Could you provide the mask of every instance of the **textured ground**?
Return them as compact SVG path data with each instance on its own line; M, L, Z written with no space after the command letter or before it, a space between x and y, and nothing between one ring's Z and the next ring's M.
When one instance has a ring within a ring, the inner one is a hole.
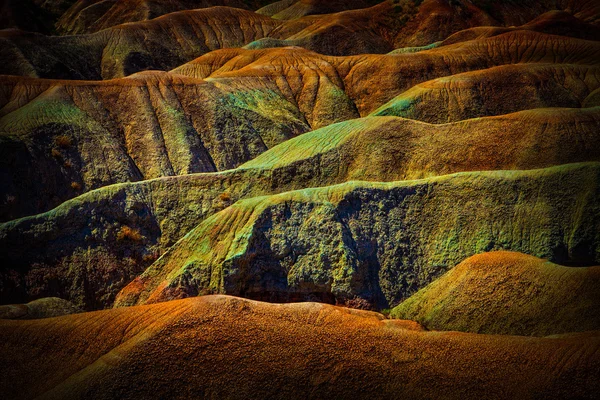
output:
M524 254L505 252L493 252L470 257L443 276L392 310L392 317L415 320L432 330L457 330L470 332L494 334L532 335L541 336L560 333L598 330L600 326L600 266L571 268L562 266Z
M281 305L263 303L223 296L209 296L153 305L104 311L33 321L0 321L1 368L4 372L0 390L13 398L73 399L78 398L121 399L162 398L339 398L447 398L592 399L600 389L596 373L600 367L598 332L539 338L431 332L421 331L416 323L382 319L380 314L356 311L312 303ZM41 352L46 355L43 359L30 356Z
M600 262L600 3L590 0L355 0L18 0L5 0L0 7L0 374L0 398L356 398L358 393L367 398L593 398L600 390L598 266Z

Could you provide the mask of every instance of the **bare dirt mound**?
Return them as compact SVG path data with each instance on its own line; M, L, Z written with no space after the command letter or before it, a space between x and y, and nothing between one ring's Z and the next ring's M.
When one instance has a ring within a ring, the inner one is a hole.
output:
M4 374L0 391L6 398L24 399L119 398L123 399L212 397L221 398L299 398L416 398L478 399L484 397L570 399L592 398L600 388L596 373L600 365L597 354L600 338L596 332L547 338L504 337L457 333L425 332L408 323L384 321L382 315L311 303L287 305L269 304L222 296L210 296L154 305L89 313L35 321L0 321L1 368ZM42 349L45 357L31 357Z
M491 252L470 257L446 274L393 309L391 315L398 318L413 319L434 330L454 330L492 334L534 335L539 336L554 334L596 330L600 328L600 267L565 267L524 254L508 252Z

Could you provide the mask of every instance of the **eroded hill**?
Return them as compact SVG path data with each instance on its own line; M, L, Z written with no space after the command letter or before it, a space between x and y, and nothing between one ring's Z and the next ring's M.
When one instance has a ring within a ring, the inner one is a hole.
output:
M85 397L135 399L151 397L186 398L198 395L232 399L260 398L303 399L307 397L356 398L450 398L475 399L486 397L569 399L592 398L600 389L595 373L600 366L596 352L600 344L597 332L540 338L421 331L417 324L406 321L387 321L379 314L311 303L287 305L276 305L222 296L208 296L146 306L126 308L33 321L0 321L1 368L6 378L1 381L0 391L14 398L70 399ZM28 356L41 348L48 357L40 358ZM7 359L20 362L7 364Z

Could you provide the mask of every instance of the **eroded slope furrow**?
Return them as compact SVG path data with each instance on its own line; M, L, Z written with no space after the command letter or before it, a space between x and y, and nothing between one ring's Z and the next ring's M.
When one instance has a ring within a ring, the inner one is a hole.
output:
M252 9L252 1L234 0L114 0L98 1L94 0L78 0L56 20L55 26L58 33L72 35L91 33L125 23L149 20L167 14L179 11L206 8L217 6L224 6L247 10ZM253 3L261 3L258 0Z
M297 48L258 50L229 49L210 53L169 73L149 72L111 81L55 81L26 78L4 77L0 86L0 132L3 142L3 173L5 180L1 218L5 220L45 211L76 195L108 184L167 176L234 168L279 143L304 132L372 112L396 115L432 122L443 122L499 114L537 107L591 107L598 104L598 68L593 59L600 51L598 42L564 38L535 32L518 31L414 54L349 57L328 57ZM511 41L526 41L527 45L512 45ZM479 71L451 75L474 69ZM446 78L423 82L441 76Z
M299 46L324 54L343 56L368 53L386 53L396 48L411 46L423 46L438 42L459 31L481 25L504 26L521 25L547 11L557 9L568 10L575 15L567 20L560 15L551 14L535 24L543 31L585 38L595 38L596 27L577 18L590 19L577 11L588 10L593 15L597 10L584 1L540 2L540 8L523 7L523 13L501 11L494 17L471 3L459 1L451 6L444 0L426 0L420 6L411 0L402 2L386 1L368 9L352 10L326 15L314 15L288 21L279 20L261 14L229 7L219 7L175 12L152 19L113 26L93 34L56 37L17 31L4 31L0 36L0 58L8 62L0 64L0 73L50 78L91 79L107 79L120 77L144 70L153 69L169 70L212 50L248 45L252 48ZM555 29L557 20L571 28L559 30ZM503 8L480 4L491 12ZM538 29L527 25L526 29ZM112 3L101 3L108 7ZM149 9L141 14L153 12ZM127 20L127 12L122 15Z
M24 302L32 296L61 295L88 308L106 307L111 304L117 291L198 223L239 199L292 190L338 183L351 179L366 179L376 181L407 179L477 169L533 168L578 161L598 160L597 113L571 110L527 111L507 117L496 117L438 126L390 117L374 117L338 124L304 135L275 147L254 161L234 170L220 173L183 176L111 186L93 191L65 203L50 212L3 224L0 235L4 257L3 298L12 303ZM546 158L537 157L539 146L544 146ZM479 133L475 137L464 136L464 130Z
M310 129L303 115L277 91L277 87L266 82L239 82L236 86L216 85L205 81L161 73L146 73L119 80L94 82L4 79L0 123L2 191L9 200L4 202L1 217L5 220L50 209L70 198L96 188L116 183L192 173L231 169L255 157L273 146Z
M437 78L511 64L524 64L523 71L532 66L531 79L526 86L548 79L541 74L534 76L538 64L565 64L597 66L600 53L600 42L569 38L524 30L520 30L482 39L468 41L420 52L385 55L365 55L350 57L329 57L296 48L258 50L229 49L212 52L173 70L174 73L200 78L208 77L223 80L266 76L278 83L279 87L289 87L296 98L302 96L304 87L302 77L312 74L333 84L333 89L341 90L356 106L361 116L367 115L396 96L418 84ZM480 90L492 93L502 90L495 86L502 77L498 77ZM576 71L564 71L567 76ZM484 115L483 108L479 115Z
M596 106L595 93L600 87L600 66L578 66L566 64L518 64L502 66L440 78L417 85L396 97L372 113L372 115L393 115L433 123L445 123L479 117L483 115L500 115L526 109L552 107L568 107L575 108Z
M208 293L222 293L267 300L297 300L312 295L327 300L331 294L337 303L345 303L358 297L377 308L384 308L398 303L467 257L480 252L501 249L518 251L561 262L592 264L600 262L600 205L598 201L600 164L577 164L527 172L477 172L421 181L384 184L352 182L336 186L305 190L241 201L201 223L123 290L117 298L116 305L142 304Z
M0 59L8 61L1 66L2 73L47 78L70 79L106 79L120 77L144 70L153 69L168 70L213 50L228 47L239 47L267 35L279 22L249 11L225 7L210 8L173 13L148 21L119 25L90 35L58 36L45 36L38 34L16 31L5 31L0 34Z

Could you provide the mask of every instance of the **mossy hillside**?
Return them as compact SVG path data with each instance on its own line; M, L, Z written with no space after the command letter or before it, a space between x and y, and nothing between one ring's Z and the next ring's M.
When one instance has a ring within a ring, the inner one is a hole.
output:
M353 10L320 16L312 16L288 21L275 19L249 11L226 7L216 7L170 13L151 20L111 26L109 19L118 20L124 16L119 13L105 20L107 29L86 35L50 36L20 32L2 38L5 59L18 60L3 66L2 73L51 78L86 79L108 79L125 76L144 70L169 70L213 50L242 46L260 39L269 38L303 46L318 53L341 56L386 53L396 48L424 46L447 38L458 31L481 25L521 25L545 12L562 6L553 1L541 3L536 10L512 5L495 19L473 5L460 1L456 8L440 2L427 2L416 8L411 1L405 1L401 7L386 1L367 9ZM587 21L594 12L588 1L574 6L580 10L577 14ZM571 29L562 29L561 34L580 36L576 32L588 32L588 28L576 26ZM568 28L575 22L560 20ZM343 10L349 4L343 1ZM305 2L298 2L304 8Z
M586 69L579 64L594 63L598 52L597 42L519 31L485 39L445 46L422 53L387 56L329 57L296 48L273 49L262 51L226 50L201 57L198 68L215 72L209 82L179 75L185 73L194 74L195 66L189 64L171 73L145 72L123 79L101 82L52 81L32 79L3 78L3 103L4 124L9 130L18 125L17 110L23 104L34 120L44 121L41 126L26 133L41 151L33 151L18 140L9 139L3 147L10 150L5 158L18 167L6 167L8 187L0 214L6 220L45 211L84 191L113 183L181 174L229 169L253 158L274 145L309 130L366 114L412 86L431 78L518 61L525 64L564 62L580 65L550 69L542 75L537 67L518 66L530 77L519 89L519 101L510 101L499 80L474 79L483 85L469 95L465 94L459 104L451 105L452 118L475 117L537 106L579 105L583 92L594 85L594 74L582 75ZM74 147L72 156L44 145L44 137L68 131L73 124L74 135L87 138L73 142L89 143L84 155ZM26 105L40 101L36 96L76 106L83 113L59 115L45 113L36 106L29 110ZM426 120L448 105L444 101L457 93L444 89L430 93L434 98L425 103L440 105L434 109L428 107L413 116ZM543 92L552 100L539 101L539 96L528 94ZM49 181L48 188L38 188L34 182ZM503 104L507 106L479 106L481 102ZM94 126L79 123L81 118L92 121ZM580 104L594 105L593 99ZM88 162L92 158L106 162ZM498 101L483 101L489 97Z
M396 49L388 53L389 55L402 54L410 53L414 53L422 51L429 50L433 49L441 45L443 43L440 41L423 46L413 47L407 47Z
M231 204L229 199L221 199L221 195L228 192L229 185L251 188L247 182L249 176L223 174L217 178L209 175L172 178L114 185L95 190L73 199L46 213L5 223L1 229L3 277L2 294L3 301L15 303L50 294L66 298L86 309L104 308L112 304L115 294L134 277L138 275L172 244L205 217ZM120 235L123 229L130 229L136 235Z
M83 192L115 183L200 172L230 169L254 157L273 146L310 129L301 112L271 87L217 84L159 73L146 73L126 79L107 82L23 81L15 80L5 85L14 93L6 99L0 124L0 137L8 144L3 147L7 161L3 173L7 178L4 196L15 200L2 204L0 215L5 220L45 211ZM72 146L57 146L52 137L68 135ZM82 186L80 191L68 189L73 181Z
M332 57L293 47L253 50L241 49L233 50L227 49L209 53L172 71L194 77L211 76L215 78L239 79L258 75L282 83L281 87L289 86L296 94L303 86L297 76L321 71L334 85L343 90L356 107L361 116L367 115L414 86L438 78L510 64L525 64L533 69L527 73L530 79L522 81L524 88L514 90L542 93L550 89L568 92L574 88L579 93L581 85L573 87L577 80L586 80L580 74L570 78L573 82L562 82L560 78L565 72L536 74L536 64L565 64L574 64L570 66L562 66L563 71L573 70L573 66L581 65L597 66L598 41L569 38L527 30L518 30L489 37L442 46L421 52L390 55L364 55L349 57ZM502 86L492 85L499 80L492 75L489 82L481 79L481 89L473 88L473 92L481 91L482 96L502 97ZM536 87L536 82L551 81L552 87L548 89ZM481 114L470 116L484 116L486 109L474 107L471 113L481 109ZM545 101L557 103L561 100L549 98ZM528 99L524 97L519 104L527 104ZM525 66L520 66L524 72L529 69ZM503 104L492 107L502 108ZM530 105L525 108L537 107Z
M434 123L447 123L477 117L506 114L520 110L551 107L562 107L575 108L582 107L590 94L600 86L600 69L596 66L582 66L559 64L520 64L501 66L444 77L422 83L413 87L371 113L376 116L392 115Z
M32 214L59 204L66 199L75 197L88 190L120 181L140 180L140 175L118 141L115 141L110 132L73 103L61 88L48 90L26 105L0 118L0 135L2 159L0 168L5 180L1 191L3 199L0 216L4 221L27 213Z
M477 255L469 258L391 310L391 317L415 320L432 330L454 330L487 334L522 335L547 336L545 335L596 330L600 328L600 266L584 267L562 266L524 254L507 252L494 252Z
M5 250L3 264L12 275L5 275L3 297L11 303L26 302L33 293L46 296L59 295L90 307L106 306L126 282L126 278L142 271L197 224L240 199L311 187L331 185L353 179L384 181L418 178L464 170L522 168L536 168L577 161L598 160L597 114L590 110L549 109L524 112L511 115L437 126L393 117L375 117L345 122L303 135L275 147L244 166L234 170L211 174L198 174L109 186L78 197L49 212L3 224L0 228L0 243ZM114 242L123 226L139 232L143 239L136 241L126 240ZM66 291L55 292L49 279L65 282ZM545 149L543 158L537 149L542 140ZM94 271L111 271L104 275Z
M560 262L595 264L600 256L598 225L599 205L597 201L599 163L585 163L528 171L509 171L464 173L426 180L391 183L351 182L331 187L308 189L242 201L206 220L181 240L120 294L116 305L159 301L203 293L217 292L257 298L295 298L317 294L342 303L359 296L379 308L395 305L470 255L500 249L519 251Z
M294 189L297 180L302 180L318 186L350 180L388 181L426 177L462 171L508 169L524 169L537 168L579 161L599 160L597 131L600 126L600 115L597 108L582 109L536 109L501 116L469 120L443 125L435 125L393 117L370 117L348 121L307 133L279 145L242 165L239 169L271 169L273 187ZM535 150L543 147L544 151Z

